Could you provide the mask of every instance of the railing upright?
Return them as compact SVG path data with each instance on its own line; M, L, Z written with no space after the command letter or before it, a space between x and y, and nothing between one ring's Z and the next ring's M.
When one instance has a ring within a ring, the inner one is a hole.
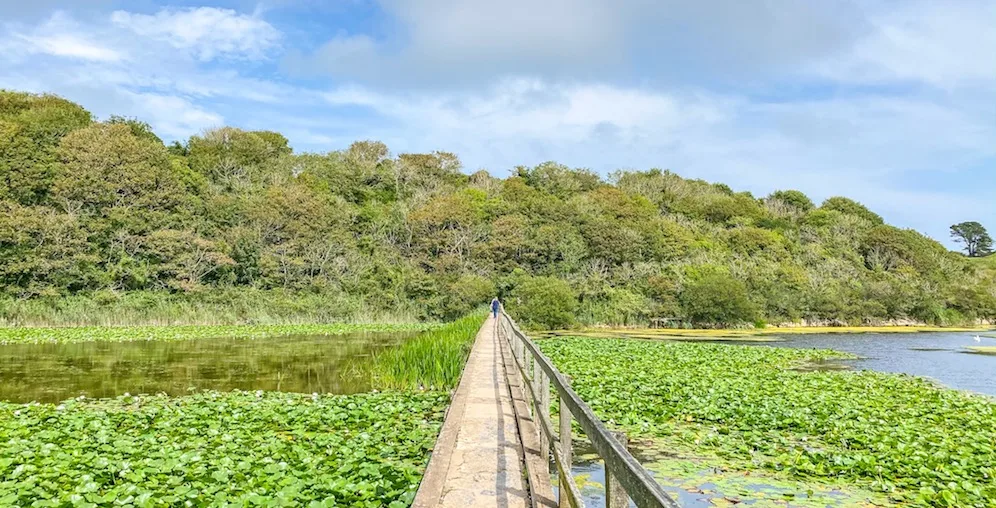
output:
M606 499L609 508L627 507L631 498L638 507L657 507L678 508L679 506L626 449L626 436L620 433L611 433L570 386L570 380L557 370L550 361L518 327L503 308L499 318L499 330L508 343L517 367L524 382L527 402L540 430L540 444L542 453L548 462L552 451L560 486L558 503L560 508L581 508L585 504L571 472L572 456L572 420L577 422L604 462L606 474ZM550 411L551 403L551 385L558 395L560 411L559 432L554 433Z

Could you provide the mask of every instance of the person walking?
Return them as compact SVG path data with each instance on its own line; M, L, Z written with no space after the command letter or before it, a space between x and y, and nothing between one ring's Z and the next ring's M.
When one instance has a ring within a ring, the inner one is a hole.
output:
M491 302L491 309L493 313L494 318L498 318L497 317L500 307L500 302L497 297L494 297L492 301Z

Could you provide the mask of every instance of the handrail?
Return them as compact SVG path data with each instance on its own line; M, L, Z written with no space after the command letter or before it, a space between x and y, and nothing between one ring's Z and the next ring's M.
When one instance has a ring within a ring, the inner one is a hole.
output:
M678 508L679 506L613 435L595 415L590 408L572 389L568 380L521 330L512 318L502 309L498 329L503 331L529 392L540 427L542 451L547 458L552 450L560 478L560 507L583 507L584 503L571 473L570 426L564 424L564 416L576 420L605 464L607 499L610 508L619 508L628 504L625 500L626 495L639 507L657 507ZM551 384L560 398L561 418L560 436L555 436L549 413ZM611 492L618 491L618 486L609 486L610 482L617 481L624 490L621 500ZM532 377L527 371L532 362Z

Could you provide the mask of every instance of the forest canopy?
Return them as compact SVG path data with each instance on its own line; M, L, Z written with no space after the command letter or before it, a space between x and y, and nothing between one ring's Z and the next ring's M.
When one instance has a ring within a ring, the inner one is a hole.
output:
M111 302L138 293L145 299L228 299L231 294L258 295L262 306L273 293L307 305L325 305L331 319L361 312L404 310L428 319L454 319L498 294L537 325L568 326L576 322L642 324L655 317L703 325L809 320L854 324L897 319L949 324L996 318L996 271L991 263L969 259L916 232L887 225L877 213L846 197L832 197L818 206L803 193L786 188L764 198L659 169L617 172L606 179L593 172L552 163L515 168L509 178L499 179L484 171L466 175L456 155L444 152L393 155L383 143L362 140L341 151L295 154L280 133L221 128L166 146L145 122L119 117L101 123L80 106L56 96L0 91L0 288L5 303L72 298Z

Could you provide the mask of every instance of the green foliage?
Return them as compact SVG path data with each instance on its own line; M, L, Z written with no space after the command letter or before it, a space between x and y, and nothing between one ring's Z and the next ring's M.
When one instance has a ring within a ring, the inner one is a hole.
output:
M12 506L91 506L120 504L139 507L228 505L401 507L411 504L450 399L442 392L380 393L343 396L313 396L283 393L237 392L206 392L185 397L148 396L89 401L70 400L58 406L0 403L0 485L0 505Z
M95 124L83 108L57 97L0 91L0 293L19 300L0 306L0 321L42 323L60 324L137 323L145 312L149 321L174 323L333 321L367 316L402 315L407 319L455 319L498 294L533 300L542 296L540 285L524 282L536 277L556 288L540 322L566 326L574 321L643 325L651 318L729 319L738 322L803 320L837 324L912 319L943 323L993 318L992 270L947 251L932 239L885 225L880 217L854 201L836 196L817 208L800 191L780 190L761 200L722 184L687 179L663 170L616 172L606 182L593 172L550 162L516 169L515 176L500 180L483 171L465 176L459 158L448 152L392 155L383 143L363 140L336 152L294 154L284 136L274 132L219 128L166 147L142 120L117 117ZM707 272L728 274L718 286L734 291L733 309L715 309L722 292L709 296L698 277ZM105 305L91 301L102 294L132 295ZM749 294L749 306L740 297L741 287Z
M782 190L772 193L768 198L768 200L776 200L794 207L800 211L805 212L814 208L815 206L811 199L800 191L794 190Z
M757 313L755 306L748 297L746 286L740 281L725 273L716 271L710 271L694 278L687 283L681 294L680 300L688 318L694 323L713 324L735 324L754 321Z
M112 115L105 123L112 125L123 125L127 126L135 137L150 141L159 144L163 143L162 139L157 136L153 131L151 125L138 119Z
M574 322L577 305L577 296L571 287L564 281L551 277L527 277L517 282L506 305L511 309L517 319L528 326L537 326L551 329L567 327Z
M467 274L459 277L449 284L443 296L443 302L439 304L439 310L440 318L447 321L465 316L477 308L484 302L488 302L496 293L496 285L488 279L477 275Z
M930 380L875 372L798 372L790 367L844 355L828 351L606 339L563 338L540 341L540 346L564 373L572 376L572 386L600 418L623 428L632 438L649 437L659 442L661 448L679 455L717 457L724 468L749 472L758 469L799 479L842 482L885 493L901 505L938 506L987 506L996 496L994 481L996 458L996 405L990 399L964 392L941 388Z
M602 183L597 174L587 169L572 169L554 162L547 162L532 168L520 167L516 168L517 176L524 179L528 185L563 199L574 195L593 190Z
M7 326L115 326L205 324L297 324L349 322L370 323L413 323L423 318L419 302L406 302L386 310L372 305L362 297L333 291L312 292L278 289L265 290L243 287L231 287L188 292L102 290L67 296L56 295L27 298L0 296L0 324Z
M9 91L0 89L0 199L9 200L26 205L40 204L45 201L59 166L55 151L61 139L72 131L89 125L92 120L91 114L81 107L64 99L51 95L35 95Z
M875 224L883 224L884 222L881 216L871 211L863 205L853 200L843 197L831 197L823 202L821 209L836 211L846 214L855 215Z

